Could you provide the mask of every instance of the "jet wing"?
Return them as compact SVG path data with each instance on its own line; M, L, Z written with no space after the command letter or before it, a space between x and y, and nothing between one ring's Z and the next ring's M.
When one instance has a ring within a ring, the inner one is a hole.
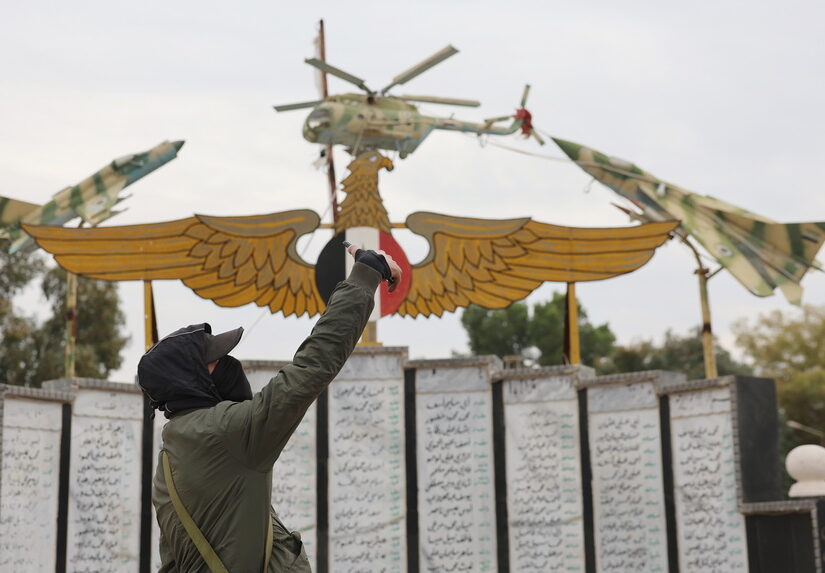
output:
M825 222L781 223L759 220L736 213L726 212L715 210L714 214L716 218L735 227L730 233L739 235L741 240L746 241L757 249L765 249L768 261L777 255L783 255L802 265L818 268L819 264L815 261L815 257L825 240ZM786 261L777 261L784 269Z
M0 226L7 226L17 222L29 213L39 208L40 205L0 196Z
M701 195L690 193L693 199L701 203L706 207L715 210L719 210L742 216L748 217L768 223L775 223L776 221L755 213L746 210L740 207L731 204L714 197L706 195Z
M105 193L91 197L88 201L79 204L74 207L74 211L82 218L85 223L91 226L95 226L108 218L112 212L112 208L121 201L118 195L124 186L119 182L117 182L106 189Z
M801 302L802 289L799 283L809 268L821 269L815 258L825 239L825 223L768 223L740 214L706 208L698 200L688 222L684 221L682 225L704 248L744 286L752 293L758 296L770 296L777 287L793 305Z

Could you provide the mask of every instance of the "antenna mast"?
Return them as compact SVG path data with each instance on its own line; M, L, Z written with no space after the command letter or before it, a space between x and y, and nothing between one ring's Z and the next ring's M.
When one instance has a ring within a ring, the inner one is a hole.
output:
M337 186L333 158L333 149L332 145L327 145L326 150L327 176L329 185L332 211L333 223L337 223L339 209L337 199ZM322 61L326 62L324 21L322 18L319 22L318 43L318 58ZM327 76L326 72L321 72L321 95L324 100L328 97L328 89Z

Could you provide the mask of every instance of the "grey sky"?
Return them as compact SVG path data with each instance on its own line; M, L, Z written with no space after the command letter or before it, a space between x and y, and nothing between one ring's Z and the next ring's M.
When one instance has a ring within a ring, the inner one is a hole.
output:
M633 161L660 178L782 221L825 220L825 189L818 169L825 154L823 3L810 1L664 3L660 2L360 2L356 3L52 2L34 1L6 6L0 26L0 169L3 195L40 203L120 155L146 149L168 138L188 141L176 161L134 185L128 211L106 224L117 225L168 220L193 214L253 214L300 208L326 210L325 176L310 165L319 151L300 137L305 110L275 115L270 105L317 98L312 71L302 60L311 55L316 21L326 18L329 61L380 88L396 74L451 42L462 52L403 87L402 92L481 99L478 110L425 105L424 112L477 120L513 112L525 82L533 86L528 106L539 129ZM529 216L544 222L578 226L630 224L609 202L623 202L610 191L594 183L573 164L516 155L456 133L434 133L411 158L396 161L396 171L382 175L381 190L392 220L400 221L416 209L490 218ZM579 295L593 322L609 322L621 342L660 335L669 327L680 333L699 323L698 293L690 253L679 244L668 244L640 271L607 282L580 284ZM209 321L216 330L255 325L236 353L241 358L288 359L313 321L268 315L255 306L221 310L175 282L155 282L161 334L186 324ZM383 319L378 334L384 344L409 346L411 356L444 357L467 346L457 315L441 319ZM789 306L780 295L759 300L723 272L710 282L714 329L730 349L730 325L735 319ZM121 289L133 338L117 380L130 380L143 346L141 285L124 282ZM825 304L825 276L816 272L803 281L806 302ZM560 158L560 150L511 137L495 141ZM399 233L414 262L424 256L425 241ZM562 285L546 284L529 297L532 303L546 299ZM304 251L311 259L328 238L320 233ZM350 86L332 78L332 92L350 91ZM337 170L342 176L347 157L336 154ZM25 298L33 313L38 297Z

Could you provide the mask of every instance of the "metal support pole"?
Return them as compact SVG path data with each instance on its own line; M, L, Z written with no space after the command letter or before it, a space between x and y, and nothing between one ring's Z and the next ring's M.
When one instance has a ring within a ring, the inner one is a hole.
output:
M64 364L65 375L68 379L76 376L76 345L78 324L77 319L77 275L67 271L66 283L67 289L66 332L66 340Z
M697 274L699 281L701 312L702 312L702 332L703 354L705 370L705 377L709 379L718 377L713 341L711 322L711 317L707 285L709 278L709 270L703 264L699 253L695 246L683 235L679 235L682 241L691 249L697 262L697 268L694 272Z
M576 365L581 364L580 341L579 333L578 312L575 284L574 282L567 283L566 306L565 332L564 355L567 363Z
M143 395L144 414L142 444L143 467L141 473L142 490L141 496L140 539L140 550L139 573L148 573L151 569L151 548L152 498L151 490L152 476L152 460L156 454L154 439L154 412L148 395ZM144 280L144 346L147 351L158 339L157 326L152 287L151 281Z
M66 284L67 293L66 324L66 342L64 358L64 365L65 375L68 379L76 376L76 345L78 328L77 313L77 302L78 286L77 275L67 271ZM84 222L82 219L78 225L78 228L83 228Z
M714 350L713 341L707 284L708 280L708 269L701 266L695 271L699 279L700 297L702 316L702 335L704 362L706 378L715 378L718 376Z
M377 339L377 320L370 320L367 324L363 332L360 340L357 346L383 346Z
M144 283L144 318L145 350L148 350L158 339L156 322L155 319L152 285L151 281L146 280Z
M327 178L330 190L331 208L334 223L337 222L339 209L337 198L337 186L333 158L333 146L329 144L326 148ZM321 61L326 61L325 31L323 19L319 21L318 46L318 56ZM321 95L324 100L329 96L328 89L327 76L326 72L321 72Z

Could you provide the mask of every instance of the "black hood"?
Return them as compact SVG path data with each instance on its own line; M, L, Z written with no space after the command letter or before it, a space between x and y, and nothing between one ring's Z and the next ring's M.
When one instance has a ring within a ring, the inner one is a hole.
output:
M211 334L211 327L207 322L182 328L165 337L146 352L138 364L138 384L148 397L153 408L165 411L167 415L187 409L211 407L222 400L208 371L206 362L207 334Z

